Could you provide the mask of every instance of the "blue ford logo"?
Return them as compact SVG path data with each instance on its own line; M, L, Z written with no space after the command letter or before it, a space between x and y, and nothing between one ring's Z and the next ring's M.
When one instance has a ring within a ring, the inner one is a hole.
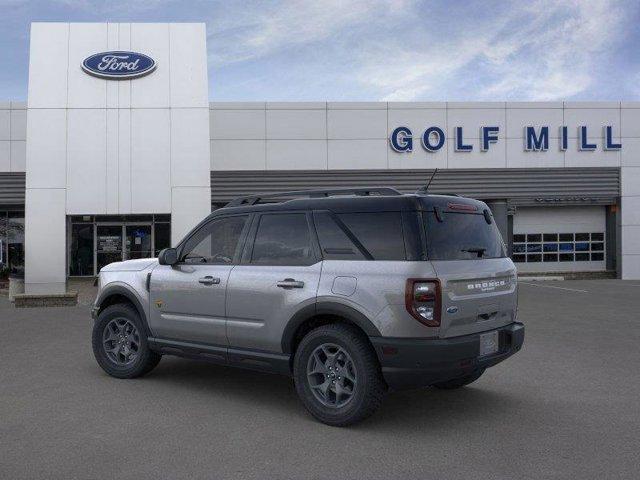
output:
M82 68L86 73L100 78L111 79L130 79L140 77L150 73L156 68L156 63L153 59L146 55L134 52L120 51L112 51L94 54L88 57L82 62Z

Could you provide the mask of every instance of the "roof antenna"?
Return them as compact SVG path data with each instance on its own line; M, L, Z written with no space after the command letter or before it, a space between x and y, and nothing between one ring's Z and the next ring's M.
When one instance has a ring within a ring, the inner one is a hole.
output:
M419 188L416 192L416 193L421 194L426 194L428 191L428 189L432 182L436 174L437 174L438 168L435 168L435 169L428 181L426 185Z

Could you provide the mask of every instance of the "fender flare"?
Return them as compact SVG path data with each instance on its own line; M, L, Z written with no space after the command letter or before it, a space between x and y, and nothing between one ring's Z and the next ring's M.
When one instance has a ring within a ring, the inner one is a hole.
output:
M282 351L291 355L294 336L299 327L306 321L311 318L318 315L333 315L342 317L354 324L363 330L368 337L380 337L382 334L369 318L359 311L354 308L347 305L335 302L327 302L325 301L306 306L293 315L287 324L284 330L281 343Z
M105 286L96 299L94 306L96 309L100 309L103 302L108 298L115 295L120 295L126 297L131 302L138 313L146 331L147 337L151 337L151 332L149 328L145 311L140 300L137 295L128 288L119 284Z

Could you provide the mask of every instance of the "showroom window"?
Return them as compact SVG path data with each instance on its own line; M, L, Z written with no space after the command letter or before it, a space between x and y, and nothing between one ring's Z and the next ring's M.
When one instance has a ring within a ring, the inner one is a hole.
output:
M0 211L0 279L6 278L10 274L18 274L24 272L24 212L20 211Z
M537 233L513 234L513 261L521 263L560 262L605 261L605 234L601 232L590 232L588 233Z
M68 234L68 270L69 276L93 276L104 266L110 263L124 260L146 258L157 256L159 251L170 246L171 230L170 215L162 214L149 215L85 215L71 216Z

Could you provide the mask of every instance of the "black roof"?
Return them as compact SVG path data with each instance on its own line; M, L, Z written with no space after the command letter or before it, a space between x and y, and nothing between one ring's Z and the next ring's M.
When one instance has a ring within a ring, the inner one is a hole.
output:
M273 211L328 210L338 213L357 212L410 211L427 211L438 207L444 211L449 210L451 206L459 205L474 206L480 214L487 207L485 203L471 198L449 195L421 194L405 194L389 189L389 193L380 195L340 195L320 197L316 195L305 198L287 198L287 195L279 194L274 194L264 197L254 196L242 198L251 198L284 200L271 203L242 204L240 199L232 201L228 205L213 212L211 216L233 213L249 213ZM291 192L303 195L309 192L317 195L317 191L310 191L306 192Z

